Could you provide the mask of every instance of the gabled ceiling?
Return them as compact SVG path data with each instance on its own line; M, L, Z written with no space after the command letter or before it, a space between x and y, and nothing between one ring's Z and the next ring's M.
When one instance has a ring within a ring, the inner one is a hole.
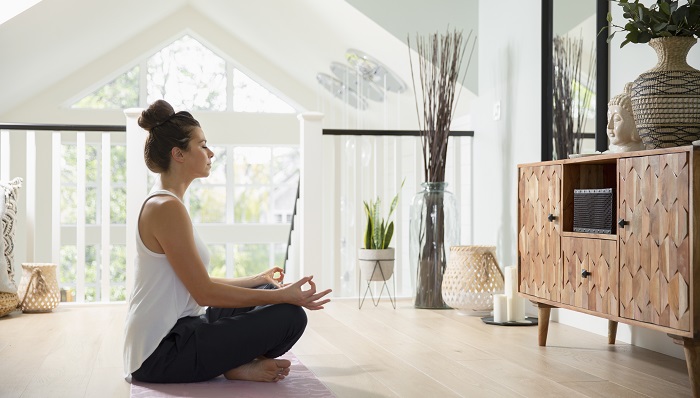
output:
M85 75L86 65L97 65L116 49L139 47L135 43L148 42L161 25L170 29L189 30L187 15L200 25L209 24L217 38L202 37L222 49L241 70L279 90L280 94L305 110L318 110L321 89L316 81L316 73L323 72L331 74L329 66L332 61L345 62L345 50L355 47L376 58L400 75L410 87L409 51L402 41L344 0L122 0L118 2L106 0L52 0L40 2L0 26L0 46L3 56L0 62L0 119L57 86L65 86L67 81L77 81L76 75ZM411 89L399 97L399 107L410 110L416 109ZM474 94L465 90L460 97L457 114L464 114ZM384 105L370 102L370 111L382 112ZM139 48L132 56L143 56ZM244 46L228 46L232 41ZM113 74L113 70L105 71L104 75ZM86 87L73 87L78 92ZM334 106L341 107L340 100ZM112 68L124 67L116 64Z

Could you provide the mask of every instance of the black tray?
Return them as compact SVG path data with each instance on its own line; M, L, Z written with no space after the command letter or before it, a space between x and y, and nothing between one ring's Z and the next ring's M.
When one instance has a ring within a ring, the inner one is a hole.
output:
M481 319L484 323L493 325L508 326L531 326L538 325L538 318L532 317L526 317L524 321L514 321L498 322L494 322L493 317L482 317Z

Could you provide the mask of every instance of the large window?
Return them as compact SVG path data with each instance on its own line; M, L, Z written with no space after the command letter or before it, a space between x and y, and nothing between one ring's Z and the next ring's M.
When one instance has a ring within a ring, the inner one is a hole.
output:
M264 86L236 68L228 68L226 60L189 35L186 35L166 46L151 56L140 61L139 65L130 69L72 104L71 108L98 109L120 109L139 106L143 107L158 99L166 99L175 109L220 111L278 113L295 113L295 109ZM141 73L145 74L146 88L142 91L139 85ZM227 98L228 86L233 94L231 99Z

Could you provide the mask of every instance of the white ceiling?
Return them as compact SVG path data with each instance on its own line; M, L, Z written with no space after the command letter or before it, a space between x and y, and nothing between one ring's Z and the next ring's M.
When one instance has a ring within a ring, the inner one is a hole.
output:
M245 44L247 51L257 54L253 64L238 63L237 67L267 82L280 81L278 74L295 81L289 87L306 87L289 91L278 86L285 96L308 110L316 110L319 89L315 77L318 72L330 73L329 65L333 61L344 62L345 50L355 47L378 59L400 75L410 87L409 50L403 42L343 0L122 0L118 2L107 0L52 0L39 3L0 25L0 117L59 83L114 50L147 34L174 14L193 11L230 35L231 39ZM457 114L466 113L461 104L468 104L474 95L465 90L461 95ZM416 109L411 92L400 96L404 109ZM240 61L236 54L227 53L231 59ZM380 111L383 105L371 105Z

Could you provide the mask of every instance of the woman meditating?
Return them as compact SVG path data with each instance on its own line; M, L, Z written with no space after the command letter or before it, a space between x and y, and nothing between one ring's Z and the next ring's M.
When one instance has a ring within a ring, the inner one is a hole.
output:
M331 290L317 291L311 275L290 284L283 284L284 272L276 267L254 276L229 279L209 277L207 270L209 251L197 234L182 199L193 179L209 177L213 152L208 148L204 131L190 113L183 111L175 113L171 105L160 99L143 112L138 121L140 126L149 132L144 152L147 168L160 175L160 180L145 199L140 212L136 234L137 245L134 288L130 298L125 330L124 359L126 378L155 383L178 383L204 381L222 375L229 379L274 382L284 379L290 370L290 361L277 358L287 352L298 340L304 331L307 321L304 309L317 310L331 300L324 298Z

